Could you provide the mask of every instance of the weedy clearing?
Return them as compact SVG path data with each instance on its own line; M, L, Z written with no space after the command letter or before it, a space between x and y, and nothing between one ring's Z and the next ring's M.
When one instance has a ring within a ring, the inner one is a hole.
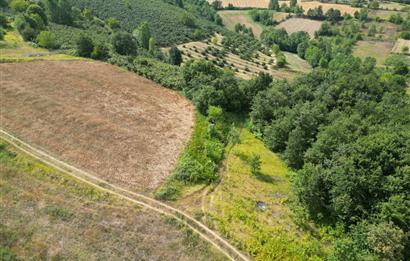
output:
M390 53L393 47L393 43L391 42L377 41L358 41L356 45L353 50L353 54L358 57L363 59L367 57L372 57L376 59L377 63L377 65L383 65L385 60L386 60Z
M141 208L78 181L23 154L7 143L0 139L0 195L1 203L0 220L1 256L11 254L22 260L176 260L224 260L224 257L190 230L178 224L173 220Z
M403 54L410 54L410 50L409 52L410 46L410 40L400 39L398 39L395 44L392 50L392 53Z
M1 127L31 144L42 148L54 156L114 184L130 190L148 194L163 182L173 169L180 152L191 135L194 119L193 107L189 101L170 90L162 87L146 79L110 65L98 62L70 61L42 61L25 63L0 64L0 69L2 73L1 96L2 112L0 116Z
M219 11L218 14L220 15L223 20L224 25L230 30L234 31L236 23L237 24L244 24L246 27L251 28L255 36L255 37L259 38L263 30L263 26L260 24L256 22L254 22L248 14L248 11L224 10L226 11Z
M209 227L213 227L239 247L248 253L256 260L307 260L319 254L318 241L308 234L300 230L293 219L288 204L292 199L289 177L290 174L282 161L248 130L244 129L241 134L239 144L227 147L225 160L221 169L222 180L216 187L192 193L187 192L184 198L177 203L181 207L188 206L193 213L203 220ZM249 161L254 155L260 155L261 169L256 175L252 174Z
M322 22L308 19L300 18L291 18L276 26L276 28L284 28L288 33L289 34L300 31L304 31L308 33L311 38L313 38L316 31L320 29Z
M406 17L406 12L395 11L389 10L369 10L369 17L373 18L378 17L384 20L388 20L389 19L391 15L395 14L399 14L403 17Z
M48 60L84 60L83 58L75 57L68 55L56 52L51 52L45 49L40 48L33 46L28 43L24 41L20 34L15 31L8 31L5 36L4 41L0 41L0 62L18 62L25 61Z

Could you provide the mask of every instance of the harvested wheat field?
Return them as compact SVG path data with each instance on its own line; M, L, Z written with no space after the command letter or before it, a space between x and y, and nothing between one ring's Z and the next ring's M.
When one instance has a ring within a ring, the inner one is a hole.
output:
M107 64L96 62L72 61L43 61L39 62L0 64L1 80L1 103L0 123L1 127L28 142L73 165L90 172L108 181L134 191L149 193L161 184L171 172L180 153L191 134L194 122L194 110L190 102L173 91L164 88L148 80Z
M231 4L235 7L244 8L248 7L259 8L267 8L269 4L269 0L221 0L222 4L223 7L227 7L230 3ZM210 4L215 1L213 0L209 0L208 1Z
M316 31L320 29L322 22L308 19L300 18L291 18L276 26L276 28L284 28L287 32L289 34L300 31L304 31L308 33L311 38L313 38Z
M309 9L313 9L322 5L323 11L325 13L331 8L340 10L340 11L342 15L346 13L352 15L356 12L360 10L359 8L355 8L351 6L343 4L339 4L323 3L316 1L309 1L307 2L298 0L298 5L302 6L306 14Z

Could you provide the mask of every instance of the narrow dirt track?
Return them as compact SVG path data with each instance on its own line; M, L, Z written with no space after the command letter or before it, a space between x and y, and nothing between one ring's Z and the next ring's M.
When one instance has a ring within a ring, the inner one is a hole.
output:
M184 212L161 202L141 194L130 191L105 181L84 171L76 168L48 154L39 148L36 148L26 143L17 137L1 129L0 130L0 137L8 142L24 153L46 164L51 166L60 171L78 180L98 189L117 196L132 203L140 205L158 213L174 218L183 224L190 228L202 238L220 251L231 260L250 260L250 258L244 255L227 241L203 224Z

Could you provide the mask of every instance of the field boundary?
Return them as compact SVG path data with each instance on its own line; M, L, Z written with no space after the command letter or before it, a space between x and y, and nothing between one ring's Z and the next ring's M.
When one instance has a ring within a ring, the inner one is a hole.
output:
M0 137L24 153L76 179L102 191L112 194L130 202L134 203L161 214L175 219L191 229L203 239L212 245L231 260L242 260L247 261L251 259L246 256L215 232L186 213L180 210L154 199L138 193L132 192L110 183L82 170L68 164L48 154L42 150L26 143L17 137L0 128Z

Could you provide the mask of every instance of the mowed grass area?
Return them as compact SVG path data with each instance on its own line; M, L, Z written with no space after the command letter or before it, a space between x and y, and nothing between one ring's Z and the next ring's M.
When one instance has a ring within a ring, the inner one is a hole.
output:
M385 1L387 2L380 2L379 7L379 8L389 10L401 10L403 8L408 7L408 5L400 3L394 2L389 2Z
M13 31L7 31L4 41L0 41L0 62L21 62L25 61L46 60L85 60L82 58L76 57L60 53L52 52L45 49L34 46L24 41L22 37L17 32L12 30Z
M22 260L224 260L222 256L190 230L178 225L175 221L122 200L116 197L84 184L65 174L59 172L42 163L23 154L4 141L0 139L0 251L2 259L9 256L15 256Z
M245 128L240 135L240 143L232 147L228 146L226 152L226 158L220 174L222 179L219 185L202 200L202 218L206 223L215 228L223 235L228 238L256 260L307 260L321 255L320 243L307 233L300 230L293 220L291 211L288 205L292 197L288 171L283 162L258 139ZM255 155L259 155L262 163L260 172L256 175L251 174L249 159ZM258 204L267 206L265 210L258 208Z
M235 29L235 25L239 23L240 24L244 24L246 27L251 28L255 36L255 37L259 38L263 30L263 26L260 24L252 20L248 13L250 11L248 11L224 10L226 11L219 11L218 13L221 17L223 20L224 25L230 30L234 31Z
M315 34L315 32L319 30L321 26L322 22L320 21L313 20L301 18L290 18L276 26L276 28L283 28L288 32L286 33L291 34L300 31L304 31L308 33L311 38L313 38Z
M358 41L355 47L354 46L353 55L356 55L355 56L363 59L367 57L372 57L376 59L377 63L377 65L383 65L388 56L389 56L393 46L393 42L368 41Z
M312 69L310 65L296 54L288 52L283 52L286 58L288 68L296 72L305 73L309 73Z

